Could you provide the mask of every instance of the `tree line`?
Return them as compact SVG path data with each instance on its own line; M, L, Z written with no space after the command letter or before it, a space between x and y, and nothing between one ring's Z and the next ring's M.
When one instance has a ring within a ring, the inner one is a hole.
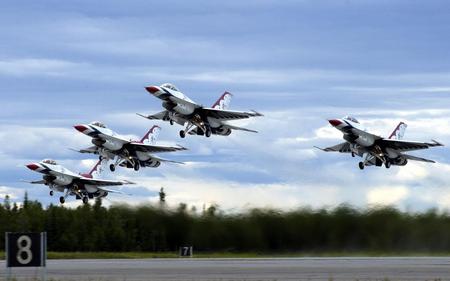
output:
M314 210L306 208L284 212L275 210L255 209L236 214L227 214L213 206L199 213L183 204L174 210L161 205L143 205L139 206L117 205L105 208L98 199L93 205L81 205L75 209L52 205L44 209L38 201L31 201L26 197L20 207L6 200L0 206L0 249L4 249L4 233L22 231L47 232L48 251L176 251L181 246L192 245L196 251L216 252L220 251L241 252L323 252L358 251L397 252L405 251L418 252L450 252L450 214L434 210L414 214L387 207L362 210L344 205L331 209Z

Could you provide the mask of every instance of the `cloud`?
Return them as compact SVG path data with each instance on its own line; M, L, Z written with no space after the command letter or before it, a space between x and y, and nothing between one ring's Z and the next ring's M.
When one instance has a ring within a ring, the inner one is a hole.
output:
M65 60L51 59L46 58L42 59L32 58L24 59L26 58L21 58L17 59L13 59L0 61L0 75L25 76L59 76L64 75L71 72L75 70L80 70L89 66L85 63L77 63Z
M432 137L446 144L450 143L449 92L450 70L444 58L448 49L447 31L442 24L448 16L439 6L431 4L424 10L421 5L410 5L405 9L406 2L340 3L331 6L309 1L267 2L225 2L218 5L205 2L193 4L157 2L140 2L132 6L117 2L105 6L88 3L50 5L13 3L5 5L0 12L0 29L6 45L1 45L0 72L0 90L3 94L0 132L0 185L11 187L19 201L25 188L34 197L46 203L57 200L49 197L47 187L31 186L18 181L38 176L22 166L27 162L53 157L72 171L88 171L97 158L75 153L66 149L91 146L90 139L70 128L75 123L101 120L118 132L134 138L142 135L154 123L162 124L161 143L179 143L189 148L187 152L162 155L166 158L187 162L186 165L163 165L157 169L144 169L138 172L122 169L104 176L110 178L126 178L142 184L123 188L136 194L130 197L112 196L109 200L115 202L126 201L132 204L157 200L157 190L162 183L168 185L171 205L185 200L187 204L218 203L226 209L271 206L286 208L307 205L318 207L346 202L359 206L390 202L387 193L394 192L396 207L419 209L430 207L448 208L448 177L450 153L445 147L410 153L439 161L434 165L411 162L404 167L357 169L358 159L342 154L317 151L312 146L326 147L342 142L342 135L328 124L326 119L350 114L355 116L372 132L387 136L400 120L408 123L406 139L429 141ZM189 137L182 140L177 137L181 127L154 122L135 116L135 112L150 113L161 109L160 102L144 92L144 85L173 82L194 100L210 105L224 89L235 93L232 109L255 109L264 113L265 117L244 120L235 124L258 130L258 134L234 132L228 137ZM410 23L399 29L398 20ZM148 14L147 10L168 12Z
M404 186L382 186L371 189L367 195L367 200L368 204L373 205L391 205L398 204L402 200L403 200L408 196L409 192L408 188Z

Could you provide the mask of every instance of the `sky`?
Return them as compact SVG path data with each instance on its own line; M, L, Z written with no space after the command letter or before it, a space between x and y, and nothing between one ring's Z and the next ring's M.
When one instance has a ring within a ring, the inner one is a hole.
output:
M358 169L358 160L345 154L318 151L314 146L326 147L342 142L342 135L326 121L331 118L353 115L372 132L386 137L401 120L409 125L404 139L422 141L436 140L450 145L450 39L450 4L446 1L351 1L279 1L273 0L225 1L3 1L0 5L0 93L2 109L0 115L0 199L9 194L15 202L21 203L25 191L45 205L58 202L58 198L48 196L48 187L28 184L21 181L41 178L23 165L50 157L73 171L86 172L95 162L95 157L78 154L70 150L91 146L90 139L73 129L72 125L99 120L117 132L138 139L155 123L162 127L159 144L183 144L189 151L159 155L165 158L185 162L185 165L165 164L156 169L143 169L138 172L118 168L114 174L107 172L102 176L109 179L129 179L137 184L121 189L132 196L111 195L105 201L106 205L125 202L132 205L156 203L160 187L165 187L168 205L175 206L182 202L200 208L214 204L229 213L254 208L274 208L285 210L300 208L331 208L345 203L362 208L390 204L405 211L422 211L432 208L447 210L450 206L450 154L447 146L410 154L437 160L436 164L411 162L404 167ZM135 113L151 114L161 110L161 102L147 93L144 86L171 82L194 101L209 107L225 90L234 93L231 109L260 111L264 117L240 121L234 124L258 130L258 134L234 131L229 137L178 137L180 127L139 117ZM78 206L82 202L70 199L67 206Z

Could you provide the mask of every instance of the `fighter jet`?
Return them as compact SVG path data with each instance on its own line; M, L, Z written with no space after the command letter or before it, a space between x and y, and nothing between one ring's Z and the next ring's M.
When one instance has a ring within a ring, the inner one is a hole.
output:
M353 158L356 154L364 159L359 163L359 167L362 171L365 166L375 165L376 166L381 166L384 164L386 168L390 168L391 165L404 166L408 163L408 160L420 161L425 162L434 163L435 161L407 154L403 152L425 149L437 146L443 146L443 144L433 140L429 143L425 142L406 141L402 141L407 125L401 121L387 139L380 136L367 132L356 119L350 116L347 116L341 119L334 119L328 120L331 125L342 132L345 142L324 149L315 147L327 152L331 151L345 153L351 153Z
M232 111L228 109L232 96L229 92L225 92L211 107L205 107L195 102L181 92L172 84L166 83L159 86L150 86L145 89L152 95L162 100L162 105L166 110L155 114L146 116L139 114L138 115L151 120L159 119L157 120L169 121L172 126L175 122L185 127L185 129L180 131L180 137L184 138L186 134L211 136L211 134L227 136L231 134L232 130L239 130L256 133L256 131L232 125L225 121L232 120L244 119L263 115L255 111L246 112L238 111Z
M88 174L78 174L71 171L60 165L55 160L47 159L37 163L31 163L25 166L33 171L43 174L43 179L41 180L28 182L32 184L42 184L47 185L50 189L50 196L54 196L54 191L61 192L65 192L65 194L59 198L61 205L65 202L67 197L71 195L75 196L77 200L82 199L83 203L87 204L90 198L105 197L110 193L123 193L119 191L108 189L107 186L117 186L134 183L127 181L112 181L93 178L101 173L101 161L98 162Z
M92 138L93 147L82 149L77 151L81 153L89 153L99 155L100 160L112 160L116 159L115 163L108 166L113 173L117 165L128 168L133 168L137 171L142 167L151 167L155 168L160 166L161 162L183 163L164 159L153 155L150 153L170 152L188 150L180 146L173 147L169 146L162 146L154 144L161 129L159 126L153 126L144 136L141 140L134 141L120 135L108 128L101 122L95 121L87 125L75 125L74 128L80 132Z

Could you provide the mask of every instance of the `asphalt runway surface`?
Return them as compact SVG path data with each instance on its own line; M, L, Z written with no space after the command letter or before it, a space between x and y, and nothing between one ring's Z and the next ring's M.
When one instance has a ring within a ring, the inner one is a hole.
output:
M351 258L339 257L341 258L268 258L246 259L194 259L190 258L182 259L133 259L95 260L49 260L47 265L47 278L55 280L103 280L176 280L218 280L222 281L233 280L368 280L415 280L450 280L450 257L425 257ZM40 277L40 269L32 268L25 269L12 269L12 275L17 277L17 280ZM6 277L5 262L1 260L0 264L2 280Z

